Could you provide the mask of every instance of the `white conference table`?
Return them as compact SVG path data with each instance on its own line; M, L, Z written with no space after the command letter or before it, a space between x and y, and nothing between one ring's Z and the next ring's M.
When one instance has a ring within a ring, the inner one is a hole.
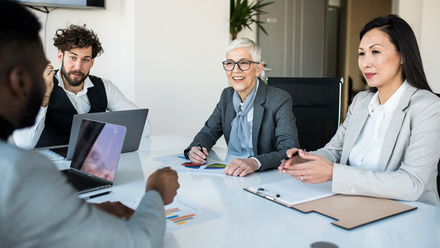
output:
M272 202L244 191L244 187L281 180L289 178L286 174L279 174L277 170L251 174L243 178L228 176L199 175L191 173L179 172L179 179L180 187L178 191L178 196L221 214L219 218L183 228L165 235L165 248L231 247L311 247L311 244L320 241L330 242L341 248L364 247L373 248L388 247L440 247L440 208L417 202L404 202L410 205L419 207L418 209L359 227L352 230L346 230L331 224L333 219L317 213L311 213L305 214ZM93 199L94 202L111 201L131 201L140 199L144 192L146 178L159 167L160 163L152 160L157 157L181 153L191 140L182 136L172 135L161 135L144 138L138 151L121 155L114 186L111 194ZM214 147L215 151L223 151L226 147Z

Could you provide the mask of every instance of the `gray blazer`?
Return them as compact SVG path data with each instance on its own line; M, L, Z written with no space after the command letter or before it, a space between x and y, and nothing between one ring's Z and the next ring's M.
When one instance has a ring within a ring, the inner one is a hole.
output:
M45 157L35 152L22 150L0 141L0 247L154 247L162 247L165 230L165 216L163 202L158 192L149 190L142 199L135 213L128 221L120 219L103 212L79 199L76 192L66 181L65 177L57 170L55 165Z
M369 115L368 106L374 94L368 91L359 93L355 98L349 109L346 119L330 142L323 148L313 153L321 155L334 164L333 173L333 192L345 194L363 195L411 201L418 201L434 205L440 206L440 202L436 184L437 166L440 155L440 98L425 90L420 90L410 85L404 93L392 118L380 156L379 172L370 171L358 168L347 166L349 155L360 134Z
M254 157L258 159L262 165L260 171L266 170L278 167L281 161L286 155L286 151L293 147L299 147L299 143L295 121L296 121L292 111L292 101L290 96L286 91L267 85L259 79L259 85L254 104L253 122L252 129L252 140ZM223 90L220 100L213 112L201 130L195 137L193 141L188 148L200 144L210 150L215 143L223 134L227 143L229 142L231 129L231 124L236 115L233 105L233 96L234 90L231 86Z

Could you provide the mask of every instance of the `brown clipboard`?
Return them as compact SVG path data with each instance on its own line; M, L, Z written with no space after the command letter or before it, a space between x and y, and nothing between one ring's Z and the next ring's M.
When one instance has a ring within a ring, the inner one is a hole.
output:
M274 202L278 203L287 207L292 208L304 213L316 212L334 219L336 220L332 224L345 229L350 230L367 224L416 209L418 208L394 200L381 198L337 194L319 199L292 205L288 205L276 199L276 197L265 195L248 188L244 188L244 190Z

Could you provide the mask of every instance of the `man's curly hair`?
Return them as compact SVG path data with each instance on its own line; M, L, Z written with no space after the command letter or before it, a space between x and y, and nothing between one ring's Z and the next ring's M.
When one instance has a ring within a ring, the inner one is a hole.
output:
M71 24L68 28L64 29L57 29L54 39L54 46L63 52L68 51L75 48L83 48L92 47L92 59L103 53L104 51L98 38L96 34L91 30L86 29L86 23L82 26L75 25Z

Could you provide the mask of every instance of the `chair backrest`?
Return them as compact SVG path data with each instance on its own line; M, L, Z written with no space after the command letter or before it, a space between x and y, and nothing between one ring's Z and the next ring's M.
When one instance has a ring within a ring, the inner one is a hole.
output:
M340 103L342 78L298 78L268 77L268 84L286 91L291 95L293 103L293 112L296 118L296 123L298 130L298 135L301 148L311 151L321 148L333 137L339 125L340 119Z
M438 172L437 177L437 188L439 196L440 194L440 161L439 159L438 165L438 169L437 174ZM440 94L438 93L434 93L439 97L440 97Z
M438 169L437 173L438 171L437 178L437 187L438 193L440 196L440 173L439 175L440 171L440 161L439 159L438 165Z

